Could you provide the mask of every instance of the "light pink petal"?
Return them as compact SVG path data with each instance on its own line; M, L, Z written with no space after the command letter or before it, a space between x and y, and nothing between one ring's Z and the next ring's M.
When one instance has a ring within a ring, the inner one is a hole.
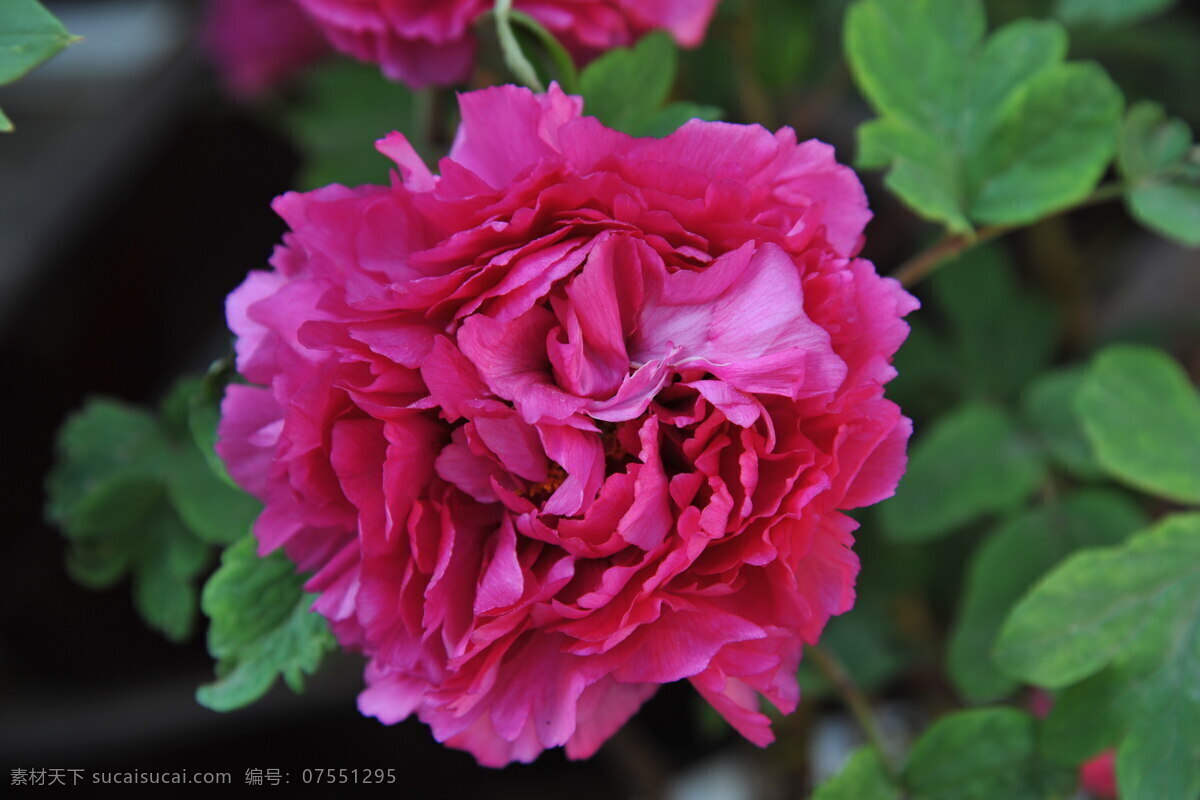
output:
M231 476L242 488L261 499L267 497L267 483L282 425L283 410L274 399L270 390L232 383L227 388L221 407L222 415L218 431L216 450L228 467Z
M742 392L758 392L800 398L834 391L846 375L846 364L831 350L829 334L806 316L798 271L788 255L771 243L756 248L749 244L721 257L703 271L650 276L647 298L631 348L634 358L645 362L677 346L680 352L673 358L678 368L700 367L723 379Z
M751 395L741 392L728 383L712 380L691 381L685 385L695 388L706 400L721 411L734 424L744 427L749 427L758 419L763 410L761 403Z
M395 724L405 719L417 709L424 695L430 688L428 682L408 676L385 670L372 661L368 663L365 673L366 688L358 695L358 708L362 714L376 718L385 724Z
M548 344L548 353L559 385L577 396L606 397L613 393L630 372L630 365L625 346L625 332L633 323L634 314L642 299L640 288L634 281L620 280L628 275L640 278L640 270L636 269L637 250L627 237L606 237L592 249L583 268L566 290L567 298L559 317L568 341L551 340ZM624 261L625 270L613 262L617 260Z

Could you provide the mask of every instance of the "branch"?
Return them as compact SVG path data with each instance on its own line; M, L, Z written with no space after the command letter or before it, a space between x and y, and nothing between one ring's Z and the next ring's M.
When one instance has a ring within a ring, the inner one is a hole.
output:
M899 771L893 761L886 742L867 697L853 679L841 661L833 653L818 645L806 647L805 653L812 657L821 673L835 686L871 744L878 753L882 763L893 783L899 785Z
M984 227L973 233L952 235L948 234L934 244L912 257L890 274L907 288L911 288L943 263L970 249L1024 226L1020 225L994 225ZM1127 188L1121 183L1112 183L1099 187L1090 195L1077 203L1054 212L1043 219L1081 209L1120 196Z

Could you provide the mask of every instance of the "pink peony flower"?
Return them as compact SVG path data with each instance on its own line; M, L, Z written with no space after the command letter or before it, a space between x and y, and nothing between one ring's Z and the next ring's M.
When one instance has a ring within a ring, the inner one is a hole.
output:
M223 81L234 96L244 99L251 99L276 86L325 53L328 47L319 31L293 0L211 0L203 27L203 40Z
M903 469L910 423L882 393L915 300L856 256L869 213L860 183L823 142L797 143L794 130L693 121L664 139L634 139L581 115L581 102L553 87L545 96L509 86L461 95L462 126L436 177L398 133L378 143L399 168L391 186L333 187L280 197L274 206L291 227L268 272L253 272L228 301L240 372L254 385L231 385L224 401L219 450L237 480L266 503L255 530L263 553L282 546L300 569L315 572L307 586L342 644L368 655L361 711L390 724L416 713L442 741L493 765L532 760L543 748L563 746L573 759L590 756L663 683L687 679L737 729L760 746L773 740L758 694L789 713L799 700L796 674L803 644L816 642L829 617L852 607L858 562L851 548L855 523L842 512L890 496Z
M447 85L466 80L473 65L475 43L471 28L477 18L493 6L492 0L446 0L434 4L425 0L295 0L308 11L336 48L359 59L379 63L387 77L416 88L432 85ZM531 15L561 39L578 56L585 59L611 48L627 45L652 29L666 29L683 46L699 45L718 0L515 0L514 7Z

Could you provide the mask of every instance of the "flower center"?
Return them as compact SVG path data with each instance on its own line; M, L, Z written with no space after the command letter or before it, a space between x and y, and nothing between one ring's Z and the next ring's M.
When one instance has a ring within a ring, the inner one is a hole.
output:
M616 423L598 420L594 422L598 428L605 460L605 477L625 472L628 464L638 460L636 454L627 449L622 442ZM568 477L566 470L556 462L550 460L546 480L536 483L530 483L517 493L539 507L547 501Z
M518 494L528 499L537 506L544 504L560 486L567 477L567 472L556 462L551 461L548 470L547 479L539 483L530 483L528 487L518 492Z

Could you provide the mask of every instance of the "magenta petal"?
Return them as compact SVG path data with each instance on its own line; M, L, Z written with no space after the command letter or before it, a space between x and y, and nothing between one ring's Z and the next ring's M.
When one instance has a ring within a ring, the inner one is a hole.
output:
M760 747L765 747L773 742L775 737L770 728L770 719L759 710L758 692L739 679L725 676L715 670L707 670L690 678L691 683L708 702L744 737Z
M566 744L567 756L572 759L585 759L591 757L607 739L613 735L658 689L658 683L624 684L606 678L586 688L578 700L577 725L573 734Z
M498 410L495 416L479 416L475 418L474 424L479 436L504 467L519 477L537 483L547 480L547 459L536 429L523 421L512 412L504 413Z
M448 420L453 421L471 413L471 409L491 393L480 377L474 364L468 359L445 337L436 337L430 352L421 365L421 373L433 399Z
M474 363L483 379L495 394L511 401L524 420L532 424L543 420L566 421L586 404L584 400L570 395L555 387L550 377L546 341L554 322L550 313L539 307L507 323L499 322L482 315L471 316L463 325L459 334L459 343L463 353Z
M644 466L638 471L634 486L634 498L627 513L622 517L617 530L622 539L648 552L662 543L672 528L672 520L668 499L668 485L659 454L659 424L657 418L651 416L643 425L639 434L642 445L640 456Z
M542 424L538 428L547 455L567 472L567 477L543 506L544 513L557 515L570 516L577 514L594 499L603 481L604 473L604 454L596 437L567 426Z
M649 682L664 683L690 677L703 671L718 651L728 643L764 637L765 633L760 627L744 619L708 608L664 614L653 627L653 646L648 646L649 629L642 629L623 645L623 662L612 674L618 681L633 683Z
M517 556L517 546L516 535L509 517L505 515L498 531L490 561L484 571L475 597L474 610L475 614L482 614L514 604L520 599L524 590L523 574Z
M457 429L453 435L453 441L442 449L436 459L436 471L441 478L482 503L492 503L498 500L491 480L500 473L494 461L483 455L473 452L466 443L463 429Z
M417 153L406 136L398 132L393 132L376 142L376 149L395 163L400 170L401 176L406 187L416 192L428 192L434 188L435 180L424 161Z
M527 89L510 85L485 89L460 96L462 122L450 152L450 158L497 188L505 186L515 177L536 164L539 159L557 152L557 129L565 122L579 115L583 103L577 98L566 96L555 83L545 95L536 95Z

